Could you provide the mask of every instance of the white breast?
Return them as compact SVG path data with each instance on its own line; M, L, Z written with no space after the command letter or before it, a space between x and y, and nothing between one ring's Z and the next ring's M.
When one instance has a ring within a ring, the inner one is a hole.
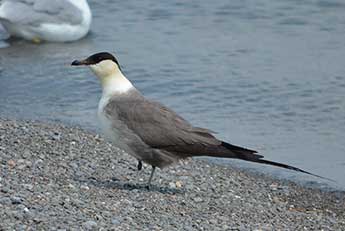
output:
M99 100L98 111L98 118L100 122L101 128L105 136L109 141L113 142L117 140L118 140L119 136L118 133L112 124L111 120L107 117L104 110L109 101L110 97L104 96L103 95L100 101Z

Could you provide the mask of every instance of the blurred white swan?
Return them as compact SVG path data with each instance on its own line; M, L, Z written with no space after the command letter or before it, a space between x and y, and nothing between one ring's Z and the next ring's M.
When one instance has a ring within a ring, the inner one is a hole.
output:
M0 40L3 40L8 38L9 36L7 32L4 27L3 27L1 23L0 24Z
M77 40L85 36L89 32L91 21L91 12L88 4L86 0L2 0L0 7L0 21L11 36L19 37L36 42L44 41L61 42L65 42Z

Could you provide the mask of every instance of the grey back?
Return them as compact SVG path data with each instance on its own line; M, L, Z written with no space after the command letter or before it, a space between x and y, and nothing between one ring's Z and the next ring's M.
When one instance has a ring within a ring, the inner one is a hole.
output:
M130 93L121 95L114 96L108 104L106 108L106 114L112 114L132 132L138 136L142 141L151 148L156 149L164 150L178 155L182 158L195 155L205 155L206 147L214 147L220 145L221 141L218 140L212 135L210 130L194 127L180 116L170 109L159 103L145 99L137 90L132 90Z

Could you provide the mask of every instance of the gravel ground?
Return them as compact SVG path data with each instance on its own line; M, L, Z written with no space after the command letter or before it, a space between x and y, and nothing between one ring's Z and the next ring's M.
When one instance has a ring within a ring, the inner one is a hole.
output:
M153 182L154 186L148 191L144 186L150 174L150 168L144 164L144 169L138 176L136 169L137 162L127 154L106 142L96 134L77 128L34 122L0 119L0 230L214 230L345 230L345 192L325 192L315 189L304 188L297 185L247 173L228 167L218 165L199 160L190 160L173 167L157 171Z

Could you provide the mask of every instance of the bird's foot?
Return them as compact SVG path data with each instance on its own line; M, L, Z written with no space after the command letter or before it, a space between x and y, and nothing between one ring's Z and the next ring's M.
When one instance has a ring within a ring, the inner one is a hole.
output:
M148 182L146 187L149 191L151 187L151 183L156 167L155 166L152 166L152 168L149 180L148 181Z

